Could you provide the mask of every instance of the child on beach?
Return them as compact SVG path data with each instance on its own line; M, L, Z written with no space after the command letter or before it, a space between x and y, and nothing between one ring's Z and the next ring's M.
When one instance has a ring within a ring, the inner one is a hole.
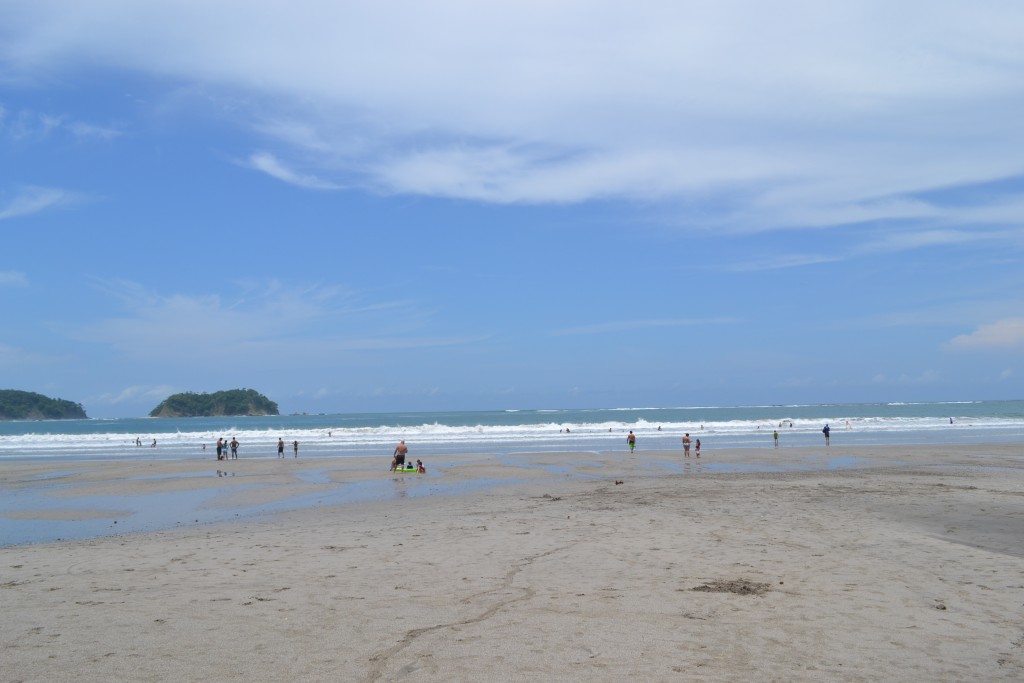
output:
M700 459L701 440L698 438L695 443L695 449L696 457Z

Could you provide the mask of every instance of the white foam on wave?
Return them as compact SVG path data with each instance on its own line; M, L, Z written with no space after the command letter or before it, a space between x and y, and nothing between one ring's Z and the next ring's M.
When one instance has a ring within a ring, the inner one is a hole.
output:
M1024 417L980 417L953 421L932 417L838 417L830 418L787 418L694 422L654 422L643 418L585 423L559 422L511 425L478 424L461 426L434 422L411 426L377 426L291 429L273 428L243 428L157 433L141 437L141 448L133 438L121 433L71 434L25 434L0 436L0 457L73 456L92 457L154 457L177 456L206 457L214 451L217 438L236 439L241 443L240 453L249 456L276 454L277 439L282 438L290 446L297 439L302 451L335 452L388 452L399 439L438 451L450 446L463 451L472 447L528 450L532 447L556 448L615 448L630 429L646 439L674 445L684 433L732 444L757 443L778 429L781 435L808 438L819 433L823 424L829 423L834 434L872 435L884 441L900 435L920 434L932 439L968 432L1024 432ZM150 447L156 437L157 448Z

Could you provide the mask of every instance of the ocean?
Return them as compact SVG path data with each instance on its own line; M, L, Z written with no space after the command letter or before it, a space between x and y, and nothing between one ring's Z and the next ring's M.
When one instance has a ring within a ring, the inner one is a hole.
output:
M290 457L292 441L300 441L300 457L381 455L389 457L399 439L407 440L413 458L446 453L504 454L534 452L603 451L622 449L630 429L636 434L638 449L663 450L678 449L684 432L702 440L702 449L772 447L772 432L779 431L781 447L822 444L822 426L830 424L832 446L1002 442L1024 441L1024 400L798 405L730 406L379 413L200 418L135 418L0 422L0 461L32 459L101 460L128 458L187 459L213 458L217 438L238 439L240 458L276 457L277 439L285 439Z

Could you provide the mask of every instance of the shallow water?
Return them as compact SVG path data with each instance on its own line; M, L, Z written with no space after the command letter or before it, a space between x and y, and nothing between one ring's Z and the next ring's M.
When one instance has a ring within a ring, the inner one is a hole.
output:
M454 467L467 468L496 462L491 457L474 460L432 462L426 475L388 473L385 478L337 483L329 474L347 469L343 467L296 469L291 474L303 485L326 487L312 492L297 487L292 494L267 503L235 504L224 502L243 493L271 489L286 490L291 484L257 482L227 487L193 489L186 486L171 492L146 492L118 495L75 495L83 483L67 479L90 470L62 470L23 479L32 485L8 490L0 500L0 546L162 530L175 527L257 518L288 511L361 502L399 500L432 496L454 496L524 481L529 477L489 478L448 481L442 472ZM781 461L716 462L712 459L648 459L641 454L627 457L642 470L654 475L699 475L705 473L743 473L849 469L866 465L871 460L843 454L832 456L814 455ZM552 463L549 456L523 456L504 457L500 464L527 472L533 470L575 479L601 479L604 466L599 461L570 464ZM131 477L125 481L221 478L235 479L237 473L222 469L230 465L213 462L209 471ZM29 513L44 516L64 511L81 512L76 519L25 519L8 515Z
M389 475L387 479L336 483L331 489L312 492L299 492L276 501L245 505L226 505L219 502L226 496L287 485L277 484L248 484L228 489L209 488L113 495L74 495L79 483L61 483L61 479L77 472L65 471L58 477L44 475L27 479L40 485L7 491L0 501L0 546L87 538L161 530L177 527L256 518L294 510L360 502L398 500L436 495L458 495L487 489L497 485L517 482L523 479L482 479L448 483L438 475ZM127 481L235 477L233 473L219 470L215 473L189 473L133 477ZM296 477L305 484L331 484L327 469L295 472ZM65 511L82 513L74 519L30 519L7 516L13 514L45 514Z

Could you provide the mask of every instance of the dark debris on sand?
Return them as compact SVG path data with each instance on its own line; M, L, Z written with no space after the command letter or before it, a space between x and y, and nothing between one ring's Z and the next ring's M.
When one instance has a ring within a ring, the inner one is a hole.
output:
M761 595L767 592L771 589L771 584L754 582L741 579L739 580L715 580L690 589L693 591L702 592L731 593L742 595Z

